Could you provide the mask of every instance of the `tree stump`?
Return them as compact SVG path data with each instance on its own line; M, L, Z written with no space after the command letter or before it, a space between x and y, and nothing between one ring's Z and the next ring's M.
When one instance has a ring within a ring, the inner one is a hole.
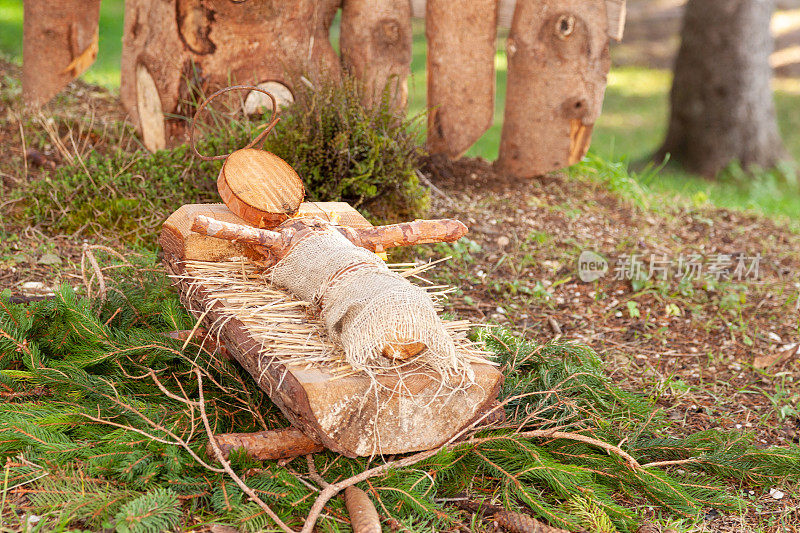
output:
M494 113L495 75L494 67L497 15L497 0L428 0L426 14L426 35L428 42L427 69L428 128L427 147L430 153L443 153L452 158L459 158L492 125Z
M56 2L41 0L24 0L22 94L26 104L38 106L47 102L94 62L98 49L98 28L100 0L63 0Z
M601 110L609 64L606 0L519 0L517 4L507 45L508 69L506 102L499 157L496 164L501 171L518 176L534 176L578 163L588 149L594 123Z
M121 101L143 136L145 147L154 150L186 141L186 120L165 115L189 117L196 102L216 89L236 83L253 85L273 81L291 88L300 74L315 79L325 76L339 77L339 60L329 41L329 28L339 5L339 0L267 0L256 2L216 2L209 0L126 0L121 73ZM230 97L230 106L241 101Z
M390 90L391 104L399 110L404 110L407 102L407 81L410 71L412 40L410 4L406 1L384 0L344 0L342 8L340 45L343 65L364 84L364 105L369 108L380 102L384 89Z

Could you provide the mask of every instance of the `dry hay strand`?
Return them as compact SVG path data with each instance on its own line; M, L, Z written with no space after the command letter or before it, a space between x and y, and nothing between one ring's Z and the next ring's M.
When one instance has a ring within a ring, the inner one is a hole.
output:
M356 370L346 360L344 350L330 339L323 323L310 302L303 301L278 288L270 282L270 271L244 259L239 261L217 262L185 261L185 274L172 276L188 283L190 292L202 287L208 298L208 307L219 302L219 318L208 328L211 335L217 335L228 320L235 319L243 324L252 338L260 347L259 370L262 378L270 365L308 369L313 367L333 375L335 379L360 374L369 377L376 391L384 389L391 394L407 391L404 381L420 373L430 376L432 372L423 362L425 351L407 360L368 365L363 370ZM466 337L472 325L468 320L442 320L445 330L456 345L457 355L468 368L472 363L493 364L489 353L481 350ZM445 286L436 285L420 276L436 263L422 265L411 264L389 265L394 271L427 291L437 303L437 310L441 311L440 300L454 289ZM467 375L459 381L441 379L441 394L449 394L471 386ZM395 382L390 390L381 382ZM381 380L382 376L400 378L393 380Z

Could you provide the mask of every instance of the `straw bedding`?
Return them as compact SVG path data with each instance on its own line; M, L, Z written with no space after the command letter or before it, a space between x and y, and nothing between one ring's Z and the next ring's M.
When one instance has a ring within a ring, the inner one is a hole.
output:
M231 318L243 323L252 339L261 345L260 372L264 372L268 365L274 363L315 367L339 377L354 374L363 374L375 380L377 376L388 374L402 374L405 369L418 369L425 360L427 350L406 361L389 364L385 361L364 361L357 370L347 360L345 350L328 335L324 324L312 303L298 299L271 283L271 271L245 260L225 262L186 261L184 274L180 276L192 289L203 288L211 304L218 302L222 305L219 317L210 329L213 334ZM466 338L471 324L463 320L441 320L442 326L455 348L455 353L461 367L469 369L471 363L492 363L486 359L487 355ZM413 286L423 289L436 301L450 291L447 287L433 285L419 276L433 265L392 264L392 273L414 282ZM456 381L442 375L443 389L469 387L471 379L465 370Z

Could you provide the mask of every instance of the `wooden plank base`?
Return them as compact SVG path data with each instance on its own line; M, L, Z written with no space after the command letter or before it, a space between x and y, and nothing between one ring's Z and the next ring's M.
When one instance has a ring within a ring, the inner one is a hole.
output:
M292 425L326 448L350 457L402 453L435 448L452 438L458 431L497 407L496 399L503 377L496 367L487 363L472 363L476 381L471 386L453 390L444 389L438 379L419 367L409 367L401 371L393 367L374 379L363 373L337 371L336 365L311 363L296 359L286 362L270 354L270 347L259 339L258 327L264 327L257 317L249 322L232 317L224 297L190 261L186 262L187 248L193 256L202 248L189 247L181 240L186 233L166 225L162 237L165 267L175 278L182 303L196 317L225 345L229 352L256 381L286 416ZM307 324L318 324L320 337L325 336L324 327L308 306L308 312L302 312L292 319ZM188 208L220 212L221 206L184 206L181 217L185 217Z

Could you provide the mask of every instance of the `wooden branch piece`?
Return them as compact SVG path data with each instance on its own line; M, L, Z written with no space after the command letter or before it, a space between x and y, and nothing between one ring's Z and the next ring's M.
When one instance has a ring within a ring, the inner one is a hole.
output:
M233 433L214 435L214 439L226 460L232 451L242 450L250 457L257 460L276 460L292 458L312 453L317 453L324 450L323 446L308 437L301 431L292 427L288 428L251 433ZM214 456L209 442L209 457Z
M468 230L464 224L454 219L423 220L371 228L352 228L344 226L337 226L316 217L291 219L277 227L277 231L266 230L214 219L203 215L197 215L191 228L196 233L230 241L268 249L275 256L282 257L288 249L308 231L320 230L329 227L334 228L356 245L374 252L396 247L443 242L452 242L464 236Z
M49 101L70 82L92 65L98 52L98 28L100 0L62 0L55 2L44 0L24 0L23 34L23 58L22 91L23 99L27 105L40 106Z
M467 234L468 228L460 221L453 219L436 219L432 220L418 220L403 223L359 229L345 228L340 229L354 244L374 252L380 252L390 248L444 242L454 242Z
M350 486L345 489L345 504L349 514L352 527L354 533L381 533L380 519L375 507L366 493L357 487Z
M279 253L283 251L290 242L281 233L269 230L260 229L218 220L199 214L192 225L192 231L215 238L261 247L266 247Z
M430 153L442 153L454 159L459 157L482 136L491 125L494 117L496 24L497 0L428 0L426 17L428 125L427 148Z
M275 154L260 149L244 149L233 152L225 161L218 179L218 189L223 201L232 212L255 227L274 227L297 213L302 202L305 192L302 180L291 166Z
M610 64L605 0L542 0L538 2L518 2L507 44L508 76L505 112L497 165L500 171L517 176L534 176L577 163L585 154L588 148L594 123L600 112Z

